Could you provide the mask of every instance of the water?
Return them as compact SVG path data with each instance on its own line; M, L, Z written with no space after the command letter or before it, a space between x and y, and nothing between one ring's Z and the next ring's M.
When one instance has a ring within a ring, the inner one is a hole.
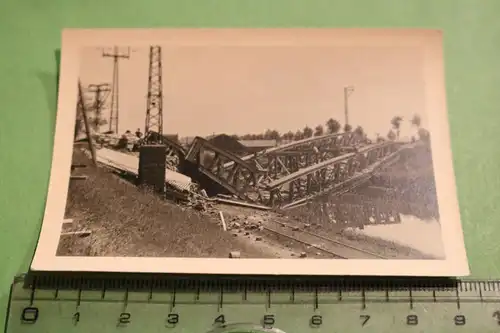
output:
M410 215L401 215L401 224L367 226L362 230L355 231L367 236L374 237L393 242L400 245L407 246L426 254L443 259L445 255L441 234L441 228L439 222L435 220L426 221Z

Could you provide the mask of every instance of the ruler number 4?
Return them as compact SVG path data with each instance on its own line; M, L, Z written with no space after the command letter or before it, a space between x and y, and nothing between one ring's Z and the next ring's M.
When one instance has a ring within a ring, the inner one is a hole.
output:
M492 316L495 320L496 319L498 325L500 325L500 310L498 310L494 312Z

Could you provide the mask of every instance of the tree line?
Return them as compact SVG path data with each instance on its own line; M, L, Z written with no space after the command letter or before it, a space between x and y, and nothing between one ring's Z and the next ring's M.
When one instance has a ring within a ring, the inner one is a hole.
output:
M327 134L334 134L339 133L342 128L342 126L340 122L330 117L324 124L320 124L314 127L306 126L302 129L299 129L295 131L290 130L290 131L282 133L274 129L268 129L263 133L258 134L232 135L234 138L244 140L278 140L276 141L285 140L299 140L316 136L321 136ZM365 136L364 130L361 126L357 126L353 131L359 135ZM344 132L348 132L352 131L352 126L346 124L343 128Z
M402 116L396 116L391 119L391 127L392 127L389 131L386 138L392 141L399 139L401 126L404 120ZM430 136L428 130L424 129L421 125L421 117L416 113L410 120L411 125L417 129L417 134L419 139L424 140L428 140ZM382 141L385 139L377 135L377 141ZM413 137L411 138L414 140L417 138Z
M340 122L330 117L324 124L320 124L313 128L306 126L302 129L281 133L274 129L267 129L264 133L256 134L232 135L235 139L244 140L274 140L279 141L284 140L289 141L294 140L294 141L312 137L315 136L321 136L327 134L334 134L339 133L342 128L342 126ZM393 141L399 139L401 126L404 120L402 116L394 116L390 123L391 127L386 136L377 135L376 141L380 142L381 141L389 140ZM418 137L421 139L427 139L429 136L429 132L425 129L421 127L421 118L417 113L410 119L410 123L417 129ZM355 133L362 137L366 137L365 131L361 126L357 126L354 130ZM343 126L343 132L352 132L352 126L348 124Z

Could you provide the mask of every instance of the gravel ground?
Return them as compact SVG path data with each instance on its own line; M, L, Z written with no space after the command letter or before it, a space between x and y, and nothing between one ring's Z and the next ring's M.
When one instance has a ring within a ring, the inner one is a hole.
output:
M241 251L241 257L273 258L275 254L271 249L253 245L250 239L239 237L234 237L231 233L223 231L219 221L201 212L179 206L164 200L153 194L145 192L104 169L88 167L77 172L89 176L86 181L75 181L70 184L66 213L66 217L74 220L73 225L62 230L92 230L91 236L83 238L72 236L62 236L57 255L104 256L193 257L220 257L227 258L231 251ZM88 164L86 157L75 151L74 164Z

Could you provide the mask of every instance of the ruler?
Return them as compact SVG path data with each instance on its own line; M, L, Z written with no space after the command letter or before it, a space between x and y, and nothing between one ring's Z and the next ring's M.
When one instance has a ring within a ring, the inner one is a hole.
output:
M295 283L235 282L209 282L179 283L168 286L160 284L130 283L125 288L119 283L84 284L66 283L54 288L38 287L33 283L29 284L21 277L12 284L6 329L6 333L63 332L113 332L117 331L140 332L203 333L207 332L230 333L244 333L275 332L297 333L416 332L434 333L457 332L470 332L479 333L500 332L500 281L458 281L451 286L411 284L407 286L387 283L363 285L346 283Z

